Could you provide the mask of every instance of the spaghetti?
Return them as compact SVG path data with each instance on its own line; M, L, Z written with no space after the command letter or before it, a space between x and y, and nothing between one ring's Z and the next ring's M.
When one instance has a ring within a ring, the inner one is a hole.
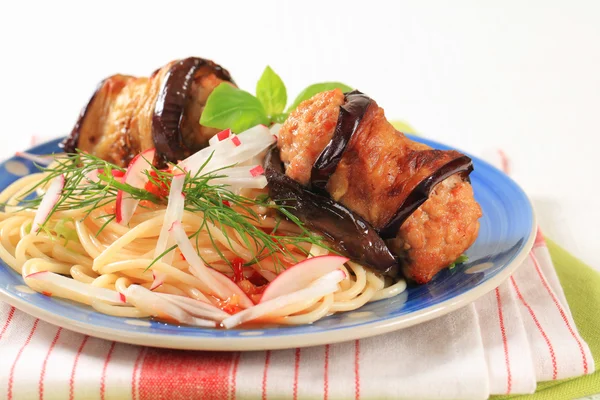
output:
M181 227L202 263L216 280L201 279L182 245L171 247L169 257L155 257L157 245L168 211L168 205L148 203L138 206L127 226L119 223L114 218L116 200L109 196L102 202L91 203L79 208L72 206L78 198L85 198L87 187L95 185L80 179L76 185L82 188L60 207L56 206L38 232L31 230L37 211L23 199L35 187L40 195L49 186L52 167L45 172L29 175L13 183L0 194L0 202L6 205L0 215L0 258L24 278L27 285L41 293L89 305L99 312L115 316L133 318L153 317L165 320L201 326L217 326L230 315L252 308L254 304L241 301L244 293L255 303L259 302L262 290L288 268L305 260L330 254L326 243L315 242L311 236L302 236L303 227L279 218L268 203L256 201L265 191L258 189L241 189L235 199L249 199L248 204L228 204L229 212L235 212L259 232L272 232L276 251L269 251L246 230L241 230L214 217L214 212L185 209L181 216ZM395 282L349 260L338 268L345 274L330 292L273 308L256 321L294 325L311 323L333 313L355 310L369 302L394 296L402 292L406 286L403 280ZM230 289L231 296L225 298L215 295L218 291L206 282ZM96 184L104 185L106 193L110 192L111 179ZM230 286L234 279L236 288L243 288L243 294ZM113 293L121 295L122 302L113 299ZM236 267L232 261L240 259L244 262ZM52 272L42 279L38 272ZM156 286L157 274L163 280ZM286 242L282 238L295 238ZM66 186L61 193L65 197Z

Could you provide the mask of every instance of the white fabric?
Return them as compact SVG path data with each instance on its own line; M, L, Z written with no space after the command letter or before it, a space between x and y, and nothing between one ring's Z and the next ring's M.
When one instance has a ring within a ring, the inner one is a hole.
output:
M485 399L491 394L533 393L538 381L562 379L594 372L594 362L587 345L579 335L546 248L542 240L536 240L536 245L524 263L510 279L469 306L424 324L381 336L328 346L267 352L249 352L236 355L202 353L186 358L187 353L151 350L91 338L46 324L0 303L0 399L42 398L47 399L86 398L159 398L164 387L172 387L169 397L191 390L216 390L214 381L219 375L194 381L195 389L181 384L170 376L189 378L191 365L201 371L211 371L213 365L224 365L222 374L228 374L217 398L250 397L276 398L292 397L430 399ZM151 375L147 353L165 359L164 377ZM148 388L148 377L160 381Z

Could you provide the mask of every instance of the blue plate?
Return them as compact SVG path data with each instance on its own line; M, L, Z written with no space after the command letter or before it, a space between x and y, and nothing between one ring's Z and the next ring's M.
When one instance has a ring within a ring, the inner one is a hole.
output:
M444 270L425 286L410 286L403 294L394 298L371 303L358 310L329 316L311 325L239 330L222 330L175 326L154 321L120 318L100 314L89 307L35 293L24 285L23 279L8 266L0 261L0 299L38 318L71 330L102 338L147 346L203 350L250 350L286 348L317 345L377 335L420 323L462 307L495 288L508 278L523 261L533 244L535 233L535 219L531 205L525 193L506 175L482 160L472 157L476 170L470 175L476 198L483 210L479 235L475 243L467 252L470 261L451 270ZM0 165L0 191L20 177L37 170L30 161L15 157ZM32 148L31 153L46 154L60 151L58 147L59 139ZM411 138L435 148L448 149L445 145L416 137Z

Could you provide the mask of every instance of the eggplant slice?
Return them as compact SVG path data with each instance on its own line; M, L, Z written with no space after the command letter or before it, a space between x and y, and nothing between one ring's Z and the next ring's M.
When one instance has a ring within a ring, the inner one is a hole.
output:
M278 205L285 207L311 229L321 233L328 239L335 250L347 256L357 262L370 267L379 272L391 276L396 276L399 272L398 261L372 226L362 218L340 204L327 197L321 196L312 192L289 177L285 175L278 148L274 145L267 154L264 165L270 196Z
M154 72L149 78L118 75L103 80L82 112L70 135L62 144L65 152L85 151L121 166L126 166L135 155L149 148L157 148L156 165L163 165L166 161L175 162L206 146L209 138L219 130L201 126L199 120L207 99L212 90L222 82L235 84L227 70L209 60L193 57L170 63Z
M286 166L286 175L306 187L327 195L369 224L387 244L400 261L405 275L420 283L426 283L438 272L452 263L476 240L482 210L474 198L468 175L473 170L470 158L457 151L436 150L411 140L392 126L376 102L358 91L344 94L337 90L317 94L301 104L290 115L279 131L278 145L281 151L281 157ZM352 249L355 254L365 250L360 248Z

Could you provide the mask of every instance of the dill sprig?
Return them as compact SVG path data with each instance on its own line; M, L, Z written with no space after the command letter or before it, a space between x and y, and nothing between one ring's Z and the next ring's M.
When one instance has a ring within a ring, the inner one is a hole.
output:
M202 231L206 231L213 246L224 261L230 265L232 260L228 260L220 250L208 224L220 229L228 241L232 240L229 235L228 228L237 231L244 245L249 249L257 249L255 256L252 260L248 260L245 265L259 263L265 258L273 255L273 260L278 268L297 261L293 250L306 254L301 245L306 243L328 248L322 237L308 230L301 221L292 214L283 206L277 205L266 196L260 196L255 199L248 198L232 192L229 186L222 184L212 184L212 180L227 177L227 170L235 165L203 174L204 165L194 176L187 172L183 189L185 196L185 210L203 215L203 221L198 230L190 235L191 239L198 239ZM122 182L120 178L113 176L124 174L124 169L90 154L79 152L58 157L55 163L47 167L38 167L47 175L22 196L21 203L22 208L35 209L40 205L41 197L35 196L36 190L42 188L62 174L65 178L65 184L60 198L48 218L57 211L66 210L85 209L83 220L95 210L104 208L104 214L100 217L106 220L97 233L98 235L115 217L115 213L104 207L116 201L117 191L121 190L134 199L165 205L166 198ZM299 233L282 232L279 228L279 222L270 233L257 226L263 217L254 210L257 206L267 209L271 215L282 216L296 226ZM149 182L157 188L169 188L173 175L185 172L175 165L170 164L168 169L162 170L152 166L145 172ZM165 254L175 249L174 245L157 258L150 266ZM100 171L97 175L97 179L89 179L90 174Z

